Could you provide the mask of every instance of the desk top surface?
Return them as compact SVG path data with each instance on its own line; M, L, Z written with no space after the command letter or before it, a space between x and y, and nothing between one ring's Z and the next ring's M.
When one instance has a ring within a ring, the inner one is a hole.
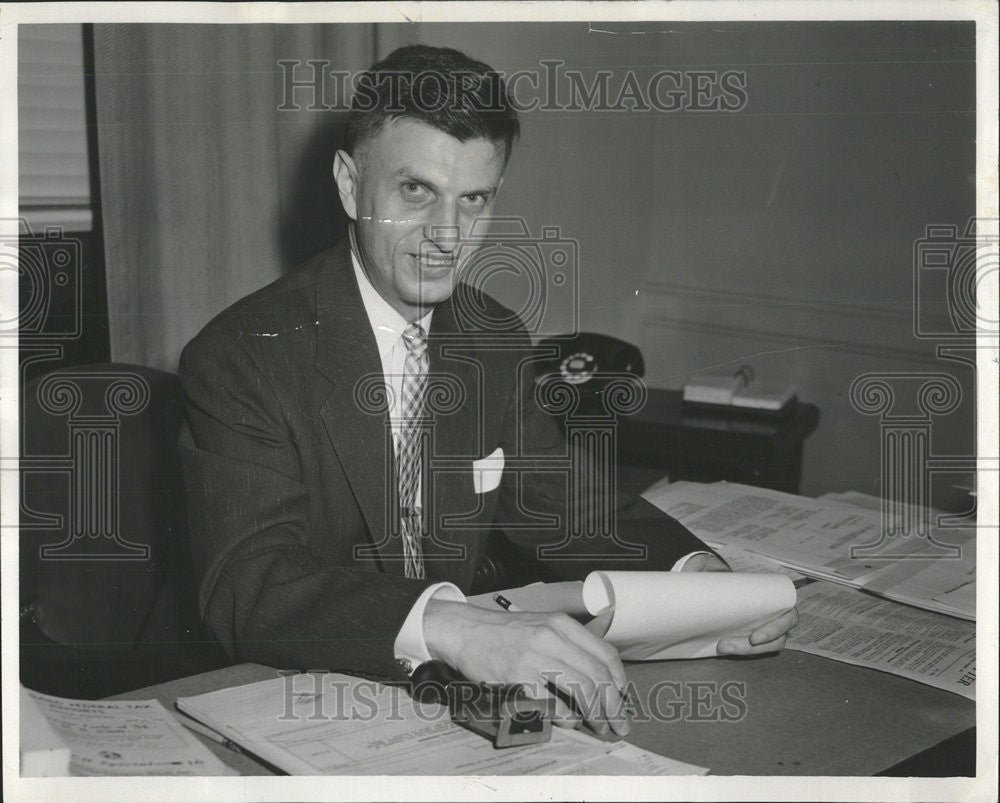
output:
M720 658L702 660L634 663L626 666L631 681L635 684L643 714L637 716L629 742L684 762L708 766L714 775L873 775L975 725L975 703L959 696L898 677L788 650L779 654L750 659ZM119 699L159 699L170 709L178 696L188 696L274 677L277 670L254 664L243 664L122 694ZM257 762L203 738L214 754L246 776L271 774Z

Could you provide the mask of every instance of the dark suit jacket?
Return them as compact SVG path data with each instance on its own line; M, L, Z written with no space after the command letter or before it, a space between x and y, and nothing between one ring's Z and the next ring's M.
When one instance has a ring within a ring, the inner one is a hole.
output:
M433 413L431 464L424 469L427 580L405 579L393 509L395 474L378 351L354 276L347 240L219 314L184 350L179 368L187 405L187 425L181 436L201 609L210 627L234 658L299 669L331 669L400 677L393 655L394 639L415 600L431 581L450 580L467 591L489 529L498 524L518 545L556 547L566 539L571 482L568 477L566 442L554 420L536 405L528 334L508 309L463 285L435 310L429 335L430 381L428 404ZM646 549L645 562L610 557L608 538L576 538L546 563L560 578L579 578L595 567L669 569L679 557L705 546L685 529L641 499L620 500L614 513L620 535ZM474 488L471 462L492 453L502 447L506 465L499 488L479 495Z

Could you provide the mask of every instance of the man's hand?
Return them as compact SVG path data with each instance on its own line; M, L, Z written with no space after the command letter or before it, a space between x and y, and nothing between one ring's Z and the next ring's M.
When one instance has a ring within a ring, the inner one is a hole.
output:
M797 624L799 619L796 607L761 625L746 636L720 638L717 647L717 653L721 655L754 655L778 651L784 647L788 631Z
M627 704L622 695L627 679L616 649L565 614L492 612L469 604L431 599L425 609L423 624L425 641L432 656L442 660L475 682L494 684L524 684L527 694L537 699L553 698L555 702L555 724L576 728L583 717L597 733L607 734L609 727L622 737L630 731ZM576 711L553 693L553 689L572 701Z
M788 631L797 624L799 617L796 609L792 608L775 618L766 622L746 636L722 638L717 645L717 653L721 655L753 655L777 651L784 647ZM727 564L715 555L704 554L692 556L684 565L681 571L731 571Z

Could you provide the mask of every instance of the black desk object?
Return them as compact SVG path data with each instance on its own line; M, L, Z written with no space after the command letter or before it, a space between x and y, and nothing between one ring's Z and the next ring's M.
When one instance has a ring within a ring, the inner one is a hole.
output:
M798 402L783 417L775 418L755 414L696 410L682 406L682 391L649 388L647 402L639 412L619 418L618 451L623 486L649 484L667 473L671 479L707 482L726 480L793 493L798 492L801 475L803 442L818 426L819 412L815 405Z

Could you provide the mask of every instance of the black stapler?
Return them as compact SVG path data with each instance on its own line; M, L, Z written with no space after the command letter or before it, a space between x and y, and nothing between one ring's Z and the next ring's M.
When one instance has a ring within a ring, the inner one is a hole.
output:
M545 742L551 738L553 700L535 700L527 697L520 686L492 686L471 682L442 661L429 661L419 666L411 678L411 692L415 701L422 703L437 703L448 707L452 721L491 740L496 749Z

